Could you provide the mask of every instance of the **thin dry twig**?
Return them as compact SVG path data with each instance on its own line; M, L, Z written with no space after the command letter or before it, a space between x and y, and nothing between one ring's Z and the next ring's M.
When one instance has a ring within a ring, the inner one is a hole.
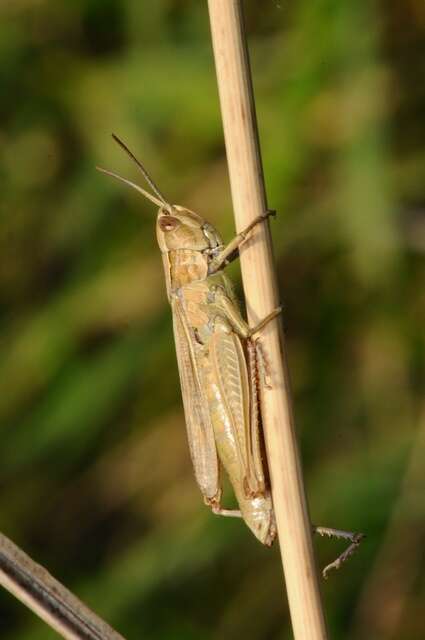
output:
M268 324L261 337L268 360L272 383L271 388L264 391L263 398L264 429L274 505L294 635L295 639L324 640L327 636L312 546L310 520L305 496L304 485L292 414L292 406L281 322L277 319ZM233 202L237 231L243 229L257 216L267 210L250 71L240 0L208 0L210 20ZM252 327L279 305L277 286L269 227L267 223L257 227L241 251L241 267L249 321Z
M0 532L0 584L35 613L64 638L71 640L124 640L124 638L93 612L40 565L35 562L9 539Z

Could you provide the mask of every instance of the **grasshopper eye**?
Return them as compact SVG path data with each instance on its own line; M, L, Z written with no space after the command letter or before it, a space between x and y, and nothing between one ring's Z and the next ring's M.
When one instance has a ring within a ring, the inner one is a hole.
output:
M176 229L179 224L180 224L178 219L172 216L168 215L163 215L165 216L160 217L158 223L161 230L165 232L169 232Z
M209 243L210 248L213 249L217 247L221 244L221 240L218 235L214 227L210 223L205 223L202 227L203 234L207 239Z

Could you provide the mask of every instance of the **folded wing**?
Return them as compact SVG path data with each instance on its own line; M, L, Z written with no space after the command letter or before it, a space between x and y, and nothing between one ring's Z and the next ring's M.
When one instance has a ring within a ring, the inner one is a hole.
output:
M219 502L221 492L219 484L219 466L213 430L207 404L196 371L192 340L185 322L179 301L174 299L172 303L173 313L173 324L178 364L184 408L189 446L196 479L201 490L208 503Z

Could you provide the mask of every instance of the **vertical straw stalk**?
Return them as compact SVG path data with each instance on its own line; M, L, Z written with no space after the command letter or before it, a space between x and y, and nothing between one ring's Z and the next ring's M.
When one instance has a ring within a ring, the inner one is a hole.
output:
M296 640L323 640L327 638L311 538L311 525L306 501L299 453L295 433L281 319L275 319L266 326L261 337L271 374L272 388L264 390L262 404L265 437L273 500L294 636ZM237 231L243 230L257 215L265 212L267 208L257 129L250 68L240 0L208 0L211 29L235 219ZM252 327L279 305L278 292L268 222L257 226L241 250L241 267L249 322Z

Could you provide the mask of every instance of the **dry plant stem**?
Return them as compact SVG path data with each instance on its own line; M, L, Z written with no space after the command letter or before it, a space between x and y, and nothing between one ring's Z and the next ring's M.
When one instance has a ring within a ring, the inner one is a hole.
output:
M0 584L33 611L64 638L72 640L125 640L122 636L116 632L46 571L43 567L36 563L18 547L4 535L0 533Z
M260 333L271 376L272 388L264 390L263 399L264 428L273 499L294 635L296 640L315 640L327 638L311 538L311 526L306 501L299 454L295 434L281 320L275 319ZM210 20L234 210L237 230L243 229L257 216L265 212L267 208L260 156L249 64L241 7L239 0L208 0ZM241 251L241 265L249 322L252 327L279 305L276 279L268 222L257 226Z

